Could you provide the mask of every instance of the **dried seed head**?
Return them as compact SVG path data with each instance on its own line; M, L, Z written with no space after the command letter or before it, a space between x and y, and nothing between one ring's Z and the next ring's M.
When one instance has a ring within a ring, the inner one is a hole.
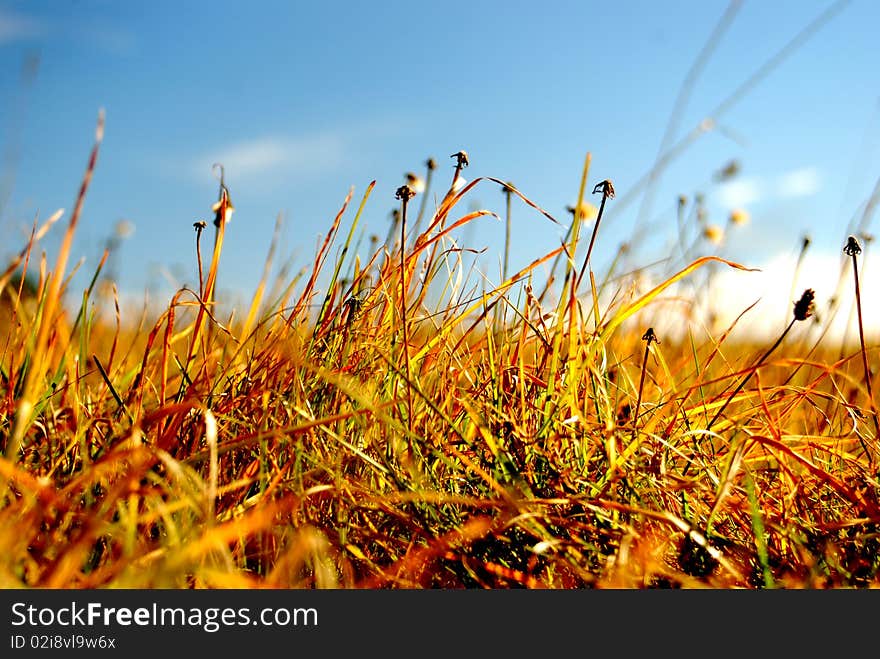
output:
M456 167L460 168L467 167L469 164L468 155L466 151L462 150L452 155L449 157L457 159Z
M198 221L193 223L193 226L197 233L199 233L206 228L207 224L204 220L200 220Z
M415 192L412 188L407 185L403 185L398 188L395 194L395 198L402 200L406 204L411 198L415 196Z
M129 237L135 232L135 225L127 219L120 219L114 226L114 233L117 238L124 239Z
M730 214L729 218L729 222L734 225L742 226L748 223L750 219L749 213L743 209L734 209Z
M435 160L433 157L429 157L425 164L428 170L431 171L435 170L437 165Z
M588 222L594 220L598 215L598 208L594 205L584 200L582 200L578 207L570 205L565 208L578 219L584 222Z
M228 189L222 182L218 201L212 205L212 210L215 214L214 222L214 226L218 227L223 223L229 223L235 209L229 197ZM223 212L225 208L225 213Z
M740 170L740 163L736 160L732 160L726 164L726 165L716 172L714 177L716 181L720 182L725 181L736 176Z
M615 195L615 191L611 181L607 179L597 184L594 188L593 194L601 193L606 198L613 199Z
M724 237L724 232L722 228L717 225L713 224L705 227L702 233L704 239L716 245L721 243Z
M811 238L810 236L805 234L803 237L802 246L802 251L806 251L809 247L811 243Z
M806 289L799 300L794 305L794 315L795 319L801 321L806 319L813 315L814 309L814 300L815 294L813 289Z
M417 194L424 191L425 187L424 181L413 172L407 172L405 176L408 186L412 188L415 193Z
M849 256L853 256L861 254L862 250L860 245L856 237L852 235L850 235L844 248L844 252Z
M682 194L681 193L678 197L678 203L679 209L682 209L687 204L688 200L686 195Z
M505 182L502 186L502 192L508 195L510 194L515 190L515 186L510 182Z
M642 337L642 340L646 341L649 346L653 342L660 343L659 339L657 338L655 333L653 327L649 327L645 333Z
M235 209L230 197L228 189L225 183L225 169L223 165L219 163L214 163L212 168L215 172L219 171L219 186L218 201L212 205L212 210L215 214L214 222L214 226L219 228L222 224L229 223Z

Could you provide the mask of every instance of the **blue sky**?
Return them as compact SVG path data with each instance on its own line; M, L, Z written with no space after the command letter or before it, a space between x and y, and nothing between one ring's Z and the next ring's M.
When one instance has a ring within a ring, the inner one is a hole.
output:
M71 210L92 142L99 107L106 111L105 138L75 246L74 259L85 258L83 272L92 272L103 245L121 219L132 224L135 232L120 245L111 267L127 294L197 283L192 222L209 218L218 187L210 164L222 161L236 210L227 234L219 285L249 295L261 274L277 214L286 216L279 256L305 266L352 185L356 203L371 180L378 181L362 221L368 234L386 235L395 192L409 170L423 175L428 156L438 161L435 192L453 176L451 154L463 148L471 156L464 177L491 176L510 181L563 223L570 218L565 206L575 203L585 153L593 154L588 188L608 177L617 190L600 231L593 265L600 270L624 240L634 242L633 262L645 264L668 253L675 234L678 195L706 194L707 221L724 225L731 209L742 205L752 219L731 233L721 247L706 243L698 251L723 254L753 267L796 253L806 233L834 265L852 222L868 199L880 173L878 98L880 4L871 0L831 1L520 2L166 2L58 1L0 2L0 146L3 150L0 220L3 258L19 250L36 214L43 220L59 207ZM715 124L664 169L647 204L639 181L651 170L685 77L726 11L733 16L698 75L678 120L673 142L695 128L807 25L832 6L841 9L756 85L732 100ZM563 231L521 204L514 204L512 267L520 267L557 246ZM503 243L503 223L487 218L460 235L466 245L481 249L496 273ZM468 204L504 213L503 194L487 183L474 189ZM712 175L731 160L739 161L740 173L723 186ZM62 232L60 225L44 242L51 260ZM38 57L35 75L22 77L23 62Z

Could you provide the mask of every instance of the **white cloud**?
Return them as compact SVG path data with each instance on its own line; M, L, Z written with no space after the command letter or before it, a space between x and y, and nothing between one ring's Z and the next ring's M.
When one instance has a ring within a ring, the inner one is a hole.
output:
M819 170L814 167L805 167L784 173L776 177L767 179L755 177L741 177L720 186L717 193L718 202L728 208L745 207L760 201L771 199L791 199L811 196L819 192L821 187L821 179Z
M38 21L32 18L0 9L0 44L9 43L16 41L24 40L40 36L45 32L45 26Z
M226 167L237 170L239 175L244 176L251 174L258 174L277 167L285 158L285 149L281 142L268 138L234 144L218 152L215 161L221 163Z
M777 195L782 198L793 198L810 196L817 193L821 186L819 171L816 168L808 167L792 171L785 174L779 178L776 187Z
M228 177L233 175L239 180L250 179L275 174L294 175L331 169L343 162L344 150L343 140L337 135L328 133L293 138L282 136L261 137L215 147L196 159L194 165L194 173L201 178L211 174L214 163L222 164Z
M761 199L763 195L760 182L754 178L742 178L723 184L719 189L719 200L722 205L731 208L741 207L750 205Z

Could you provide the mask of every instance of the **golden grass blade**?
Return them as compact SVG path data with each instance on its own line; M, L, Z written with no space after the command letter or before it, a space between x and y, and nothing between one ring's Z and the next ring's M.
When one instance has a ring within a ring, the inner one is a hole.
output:
M6 448L6 459L16 460L25 435L31 423L31 416L36 400L38 383L45 376L44 372L48 359L48 342L50 331L55 325L55 314L60 305L60 295L74 236L83 208L86 194L93 176L104 131L104 111L100 110L98 117L94 143L67 230L63 237L55 267L48 284L43 311L33 351L32 364L28 370L16 413L13 432Z
M13 274L27 257L34 245L40 241L48 231L63 215L65 209L59 209L51 216L37 230L35 221L35 225L27 244L23 250L12 260L7 268L0 277L0 291L5 288Z
M277 217L267 257L264 263L264 269L251 303L245 321L239 334L240 341L244 342L248 338L253 327L262 302L264 293L273 262L276 249L279 242L280 232L282 224L283 215L279 213Z
M697 259L685 268L655 287L639 299L622 309L618 310L602 329L600 335L600 343L604 344L621 324L652 302L664 291L674 284L708 263L713 262L719 262L739 270L751 272L758 271L758 269L752 268L715 256L706 256Z
M346 197L323 241L314 260L314 264L311 271L311 275L299 299L294 305L289 317L289 323L299 313L312 297L317 279L320 273L329 248L338 231L343 216L353 196L354 188L350 188Z
M485 298L481 296L462 312L445 324L425 346L413 357L413 361L418 361L422 359L441 342L445 340L454 329L460 326L462 320L466 318L485 305ZM521 280L530 272L547 261L553 258L562 251L563 246L534 261L511 277L504 285L485 295L490 296L505 290L514 282ZM457 343L461 344L462 340Z

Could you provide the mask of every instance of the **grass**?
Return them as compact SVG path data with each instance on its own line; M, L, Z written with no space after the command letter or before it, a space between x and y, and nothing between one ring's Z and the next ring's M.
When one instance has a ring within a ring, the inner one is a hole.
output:
M495 212L462 209L475 186L499 186L509 218L513 201L545 222L559 222L510 183L488 177L457 185L468 154L457 153L455 173L437 208L421 205L417 221L407 226L408 187L400 189L399 240L351 251L356 228L375 188L371 182L353 214L349 194L304 275L269 281L272 253L243 321L215 298L232 201L221 176L212 255L204 274L200 242L206 223L195 224L199 290L180 289L157 317L123 323L115 300L94 298L100 264L77 312L66 308L69 251L103 136L100 121L94 149L55 267L31 265L34 248L58 214L35 232L3 276L4 313L0 349L0 586L70 588L833 588L878 586L880 564L876 416L869 364L877 347L835 345L828 339L807 351L802 341L782 341L811 312L801 299L785 332L771 347L693 328L659 342L651 321L669 310L658 303L707 267L746 268L711 254L686 257L649 291L640 294L626 272L595 273L590 266L603 207L614 198L610 180L595 185L603 196L582 267L575 268L581 218L575 211L565 244L513 272L505 240L503 282L487 286L488 276L468 266L467 248L451 240L457 230ZM540 295L532 287L547 266L554 270ZM591 163L587 156L581 182L580 207ZM36 287L24 286L36 269Z

